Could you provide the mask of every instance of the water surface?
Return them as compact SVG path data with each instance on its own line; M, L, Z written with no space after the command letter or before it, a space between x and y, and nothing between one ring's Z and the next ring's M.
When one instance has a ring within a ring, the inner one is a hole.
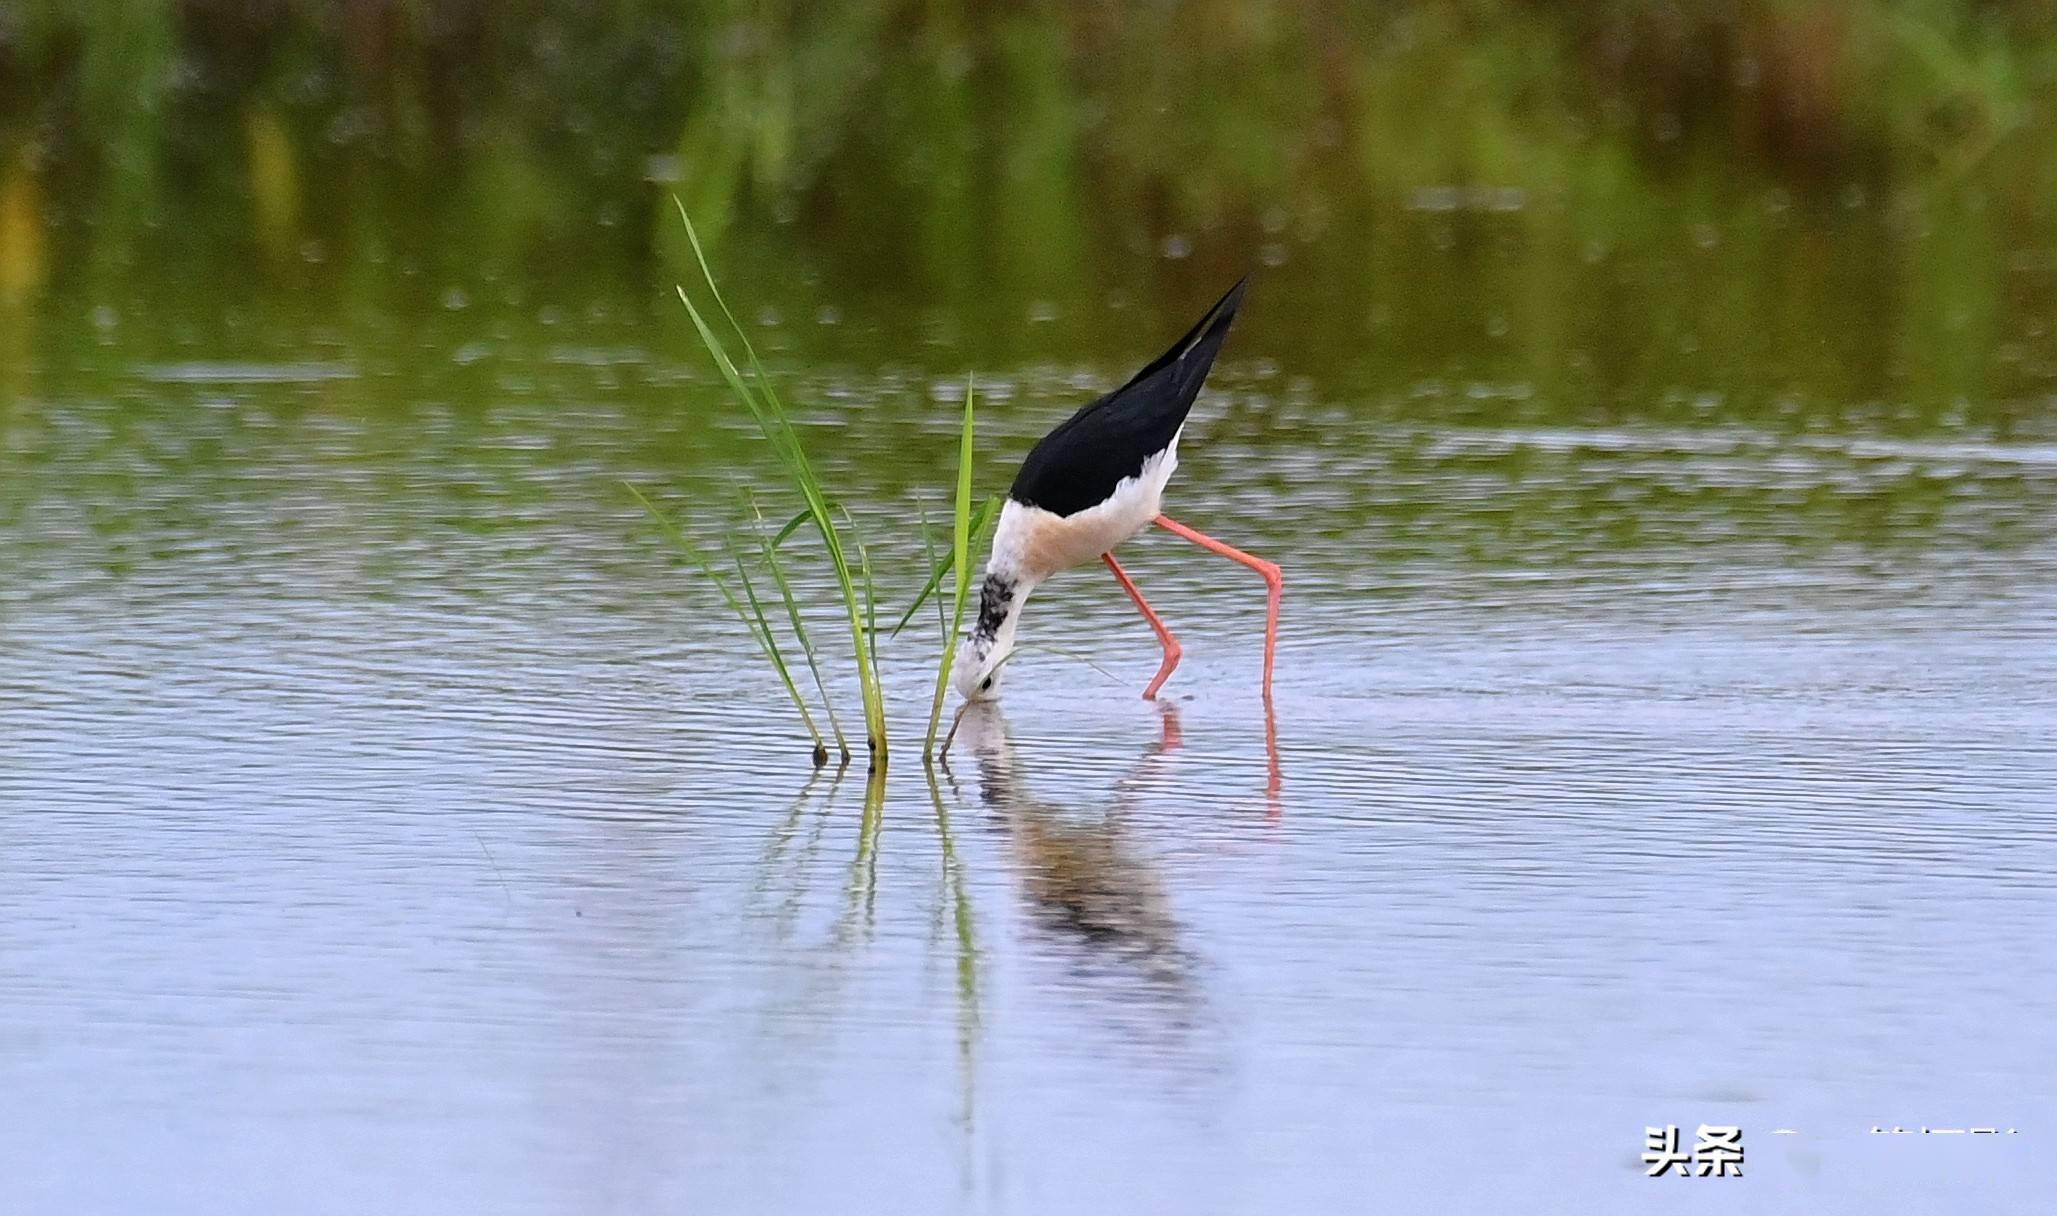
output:
M689 366L633 351L521 369L576 368L576 389L510 389L483 411L423 400L367 415L354 360L250 364L227 353L121 370L110 389L15 407L0 651L6 1006L0 1017L9 1206L29 1210L759 1210L1343 1209L1376 1197L1490 1206L1555 1195L1586 1210L1648 1210L1638 1157L1646 1123L1743 1125L1748 1181L1680 1184L1675 1202L1733 1203L1716 1184L1848 1212L1918 1193L2023 1210L2050 1111L2052 891L2057 882L2049 793L2057 773L2057 453L2044 443L1773 434L1740 427L1333 425L1340 403L1279 392L1250 361L1229 358L1202 408L1172 500L1190 520L1279 560L1289 577L1271 749L1258 691L1262 583L1163 534L1138 539L1130 565L1187 645L1164 706L1139 701L1155 646L1110 580L1082 570L1037 593L1024 635L1074 653L1027 653L997 714L975 716L934 788L914 756L935 624L920 618L885 657L903 749L883 781L812 771L782 698L738 630L617 486L622 477L732 519L725 460L672 465L675 394L722 430L735 424ZM907 389L842 373L814 437L881 549L886 584L910 587L919 549L903 527L950 446L948 401L872 410ZM1067 377L1024 372L983 433L995 469L1077 397ZM1893 1140L1870 1127L2018 1126L2014 1137Z

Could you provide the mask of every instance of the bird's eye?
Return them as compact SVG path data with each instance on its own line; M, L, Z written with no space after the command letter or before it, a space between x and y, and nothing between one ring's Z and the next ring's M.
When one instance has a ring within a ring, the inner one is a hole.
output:
M981 691L987 691L991 689L993 681L993 677L989 676L981 680L980 687Z

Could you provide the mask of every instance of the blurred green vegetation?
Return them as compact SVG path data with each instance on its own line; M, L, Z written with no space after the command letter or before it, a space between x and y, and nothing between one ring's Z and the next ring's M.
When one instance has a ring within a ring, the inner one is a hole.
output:
M523 0L19 0L0 12L0 328L0 396L106 364L207 349L304 358L391 347L397 335L445 355L484 334L518 347L562 315L684 338L664 292L686 269L669 193L685 200L741 297L787 324L785 345L818 359L935 367L1131 356L1245 268L1261 276L1240 352L1371 408L1488 412L1497 419L1661 417L1903 429L2047 427L2057 287L2057 9L2047 3L1851 0L1653 4L1444 0L1373 5L1215 0L1148 4L878 0L624 0L580 5Z

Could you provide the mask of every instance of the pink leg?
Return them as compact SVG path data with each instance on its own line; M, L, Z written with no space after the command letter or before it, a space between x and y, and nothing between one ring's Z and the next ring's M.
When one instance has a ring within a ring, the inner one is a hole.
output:
M1182 648L1172 633L1147 602L1135 585L1111 553L1105 553L1103 560L1156 633L1163 648L1163 659L1159 670L1142 695L1144 699L1154 699L1158 691L1178 664L1182 653Z
M1165 529L1207 549L1258 571L1266 581L1268 592L1268 604L1263 677L1263 695L1268 704L1270 699L1283 580L1280 568L1274 563L1251 555L1196 531L1160 513L1154 522Z

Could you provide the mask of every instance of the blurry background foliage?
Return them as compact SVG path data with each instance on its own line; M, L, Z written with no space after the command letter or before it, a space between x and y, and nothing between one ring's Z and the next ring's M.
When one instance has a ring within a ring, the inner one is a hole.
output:
M545 326L642 327L643 341L684 358L688 332L666 292L688 273L670 193L677 192L711 240L718 269L787 356L941 375L971 365L1115 362L1149 349L1245 268L1261 276L1236 357L1283 370L1288 383L1362 410L1607 421L1623 415L1794 427L1977 428L2002 438L2050 428L2057 295L2057 7L2039 0L1747 0L1694 4L1487 0L1122 3L732 0L13 0L0 8L0 362L0 394L20 396L107 365L226 346L281 357L417 348L435 368L482 334L515 351Z

